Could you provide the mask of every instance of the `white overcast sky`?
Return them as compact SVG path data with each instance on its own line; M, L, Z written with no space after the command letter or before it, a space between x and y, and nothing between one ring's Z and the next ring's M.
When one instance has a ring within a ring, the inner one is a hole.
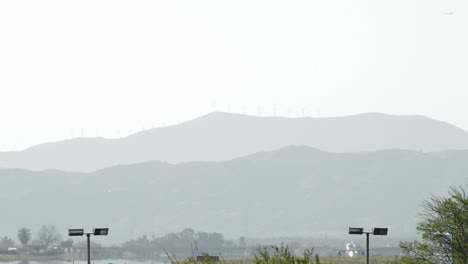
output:
M81 136L117 137L155 126L170 125L195 118L215 109L219 111L242 112L245 104L247 115L273 115L298 116L339 116L370 112L424 115L451 123L468 131L468 2L464 0L364 0L276 1L272 0L154 1L133 0L125 1L36 1L0 1L0 151L19 150L36 144ZM444 12L456 12L450 16Z

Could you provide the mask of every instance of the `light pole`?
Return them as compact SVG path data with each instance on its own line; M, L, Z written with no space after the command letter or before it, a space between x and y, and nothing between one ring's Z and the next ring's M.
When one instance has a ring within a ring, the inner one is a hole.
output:
M366 264L369 264L369 234L378 235L387 235L388 231L388 228L373 228L373 231L371 232L365 232L363 228L361 228L349 227L349 231L348 233L352 235L362 235L363 233L366 234Z
M69 236L82 236L86 234L87 238L87 256L88 264L91 264L90 257L90 238L91 234L96 235L94 236L101 235L108 235L108 232L109 228L94 228L92 233L86 233L85 234L84 229L69 229Z

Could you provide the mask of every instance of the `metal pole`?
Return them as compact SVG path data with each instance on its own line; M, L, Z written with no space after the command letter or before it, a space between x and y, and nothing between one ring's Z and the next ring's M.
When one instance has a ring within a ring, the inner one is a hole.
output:
M90 257L90 233L85 234L87 235L87 246L88 260L88 264L91 264Z
M369 232L366 232L366 264L369 264Z

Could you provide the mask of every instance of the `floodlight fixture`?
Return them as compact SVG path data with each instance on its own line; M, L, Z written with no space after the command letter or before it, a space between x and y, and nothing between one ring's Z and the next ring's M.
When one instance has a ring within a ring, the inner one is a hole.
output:
M366 264L369 264L369 236L370 234L377 235L387 235L388 231L388 228L373 228L373 230L372 232L366 231L365 232L363 228L359 228L349 227L349 234L355 235L359 235L366 234Z
M93 233L95 236L100 235L108 235L108 232L109 228L94 228Z
M361 228L349 227L349 234L358 235L362 235L364 233L363 228Z
M83 236L84 234L84 229L69 229L69 236Z
M388 233L388 228L373 228L373 235L385 235L385 237Z
M91 260L90 253L91 252L90 247L90 236L93 235L97 236L97 235L101 236L102 235L108 235L109 228L95 228L94 227L93 232L84 232L84 229L69 229L69 236L81 236L86 235L87 239L87 254L88 264L91 264Z

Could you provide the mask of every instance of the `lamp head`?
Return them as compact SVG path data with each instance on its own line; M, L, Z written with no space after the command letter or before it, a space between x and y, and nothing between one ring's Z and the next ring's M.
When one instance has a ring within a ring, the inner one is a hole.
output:
M373 228L373 235L387 235L388 231L388 228Z
M94 228L93 233L95 236L100 235L108 235L108 232L109 228Z
M363 228L361 228L349 227L349 234L363 235L361 234L363 234Z
M84 229L69 229L69 236L83 236L84 234Z

